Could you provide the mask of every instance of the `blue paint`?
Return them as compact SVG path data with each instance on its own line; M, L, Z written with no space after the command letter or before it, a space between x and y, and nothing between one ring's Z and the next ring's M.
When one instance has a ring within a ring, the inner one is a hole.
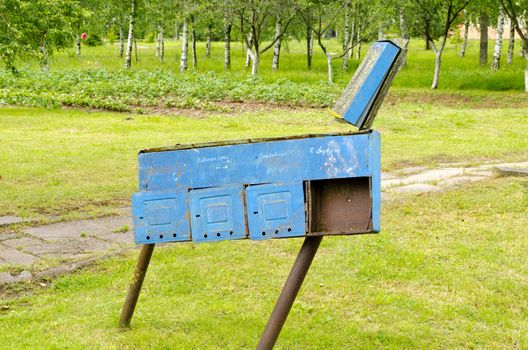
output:
M251 186L246 189L248 225L251 239L263 239L287 237L304 236L306 232L306 223L304 191L302 182L286 184L271 184Z
M354 86L350 88L354 95L348 105L347 109L338 111L343 114L344 119L358 127L362 126L381 87L384 80L397 58L401 49L396 45L389 41L380 41L374 43L371 47L369 52L360 65L351 83Z
M326 135L295 139L284 139L218 146L140 153L139 158L140 191L133 196L134 231L136 244L194 240L198 242L247 238L258 239L303 236L307 233L304 191L304 182L314 180L362 177L372 178L372 210L373 232L379 231L380 210L380 136L377 131L361 133L330 136Z
M256 184L365 176L370 176L372 172L368 165L370 135L367 133L342 136L329 136L231 145L147 153L140 153L139 158L139 178L140 190L156 191L223 186L235 184Z
M220 187L192 190L189 193L189 202L191 222L192 237L193 241L214 241L246 238L243 195L243 190L242 186L225 186Z

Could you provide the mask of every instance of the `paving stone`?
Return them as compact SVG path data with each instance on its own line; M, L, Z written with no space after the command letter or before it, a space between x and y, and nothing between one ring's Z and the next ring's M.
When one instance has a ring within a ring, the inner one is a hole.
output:
M101 251L108 250L112 247L112 243L91 237L80 237L75 239L70 239L66 238L61 240L56 240L48 242L40 242L37 244L24 247L24 251L42 257L71 258L75 258L83 255Z
M26 265L31 264L37 260L38 260L38 257L22 252L10 247L4 245L0 245L0 258L7 262L8 264L17 265Z
M17 237L19 236L15 233L11 232L4 232L0 233L0 241L4 241L10 239L12 239Z
M20 217L14 216L0 216L0 226L2 226L20 223L24 221L24 219Z
M29 237L16 237L18 238L14 238L3 241L2 244L14 249L21 248L23 249L29 246L33 246L37 245L42 244L42 241L38 239Z
M127 225L130 229L132 226L132 218L129 216L117 216L97 219L76 221L60 223L33 228L29 228L24 230L25 233L35 236L48 241L59 240L66 238L79 238L83 235L90 236L95 236L104 239L112 240L116 238L113 231ZM124 235L127 233L121 233Z
M450 187L458 185L464 183L469 183L483 180L487 178L487 176L456 176L458 177L454 177L442 180L437 182L437 185L441 187Z
M16 281L14 276L6 272L2 272L1 274L0 272L0 284L3 284L12 283Z
M399 187L391 188L390 192L399 193L422 193L436 191L440 190L442 189L438 186L431 185L427 184L412 184L408 185Z
M22 271L19 275L15 277L15 278L17 282L27 281L31 281L31 280L33 277L32 273L28 271Z

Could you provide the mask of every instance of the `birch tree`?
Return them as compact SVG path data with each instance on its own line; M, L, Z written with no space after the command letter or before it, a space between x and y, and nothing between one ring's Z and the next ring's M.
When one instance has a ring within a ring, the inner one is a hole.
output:
M137 12L137 0L132 0L130 4L131 4L129 19L129 25L128 38L125 59L125 68L130 68L132 59L134 38L134 26L136 18Z
M528 20L528 0L500 0L500 2L504 11L509 18L516 31L520 38L525 48L528 47L528 30L527 26ZM525 77L525 92L528 93L528 50L524 50L524 56L526 60Z
M465 55L467 47L469 32L470 20L466 9L464 9L463 12L464 22L463 27L464 25L463 40L460 51L459 56L461 57L465 57Z
M276 33L274 37L269 44L263 46L265 31L273 19L276 18L277 13L284 2L280 0L248 0L239 2L239 9L237 13L241 23L239 29L245 42L248 54L252 64L251 69L251 74L253 77L257 76L259 68L261 56L263 53L272 48L279 39L281 39L288 28L293 18L293 15L283 20L280 33ZM288 1L286 7L293 9L294 5L294 1Z
M502 7L498 16L496 28L496 37L493 58L491 68L493 71L499 70L500 66L500 62L502 47L503 25L504 17L502 9Z
M413 0L415 4L414 9L418 12L418 17L422 23L418 26L425 29L423 35L432 48L435 55L435 67L432 85L431 86L432 89L437 89L439 84L442 55L451 29L457 22L461 13L472 0ZM437 33L433 32L436 27Z
M353 47L348 47L345 51L337 54L333 54L329 52L326 46L323 42L323 37L328 30L332 28L338 16L343 10L346 3L343 1L337 4L332 1L310 1L305 4L305 8L299 12L306 23L314 33L314 36L326 59L327 63L327 75L329 84L333 84L333 68L332 64L333 60L341 58L348 53L348 51ZM313 15L313 19L306 16L305 12L307 8Z
M515 46L515 27L511 24L511 20L510 22L509 41L508 47L507 60L507 64L509 65L513 63L513 59Z

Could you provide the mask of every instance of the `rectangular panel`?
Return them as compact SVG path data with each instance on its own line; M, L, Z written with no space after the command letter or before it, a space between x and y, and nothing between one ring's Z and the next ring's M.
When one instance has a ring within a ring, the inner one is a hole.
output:
M246 193L249 233L251 239L261 239L302 236L306 235L305 203L303 186L302 182L290 184L270 184L251 186L246 189Z
M214 241L246 238L244 210L243 190L242 186L226 186L221 187L192 190L189 193L190 213L191 217L192 237L193 241Z
M401 49L396 45L390 41L379 41L374 43L356 71L356 72L342 95L336 103L333 110L344 117L344 119L358 127L362 128L372 107L379 95L385 80L389 77L394 78L390 73L392 68L397 69L395 65Z
M140 178L140 190L167 190L212 187L239 184L246 184L299 182L310 180L364 176L372 176L368 156L372 133L278 140L252 143L193 148L145 153L139 154Z
M190 227L186 199L187 192L145 192L135 193L132 198L132 206L134 226L134 236L136 244L143 244L190 240Z

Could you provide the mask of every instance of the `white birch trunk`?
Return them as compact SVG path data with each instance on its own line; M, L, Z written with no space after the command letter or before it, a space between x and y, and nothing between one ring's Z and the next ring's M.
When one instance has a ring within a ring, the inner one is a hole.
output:
M250 64L251 60L252 62L250 53L252 46L252 38L253 40L252 32L249 33L248 42L249 46L246 49L246 56L245 67L248 68Z
M306 29L306 45L307 63L307 67L310 71L311 70L312 62L313 42L313 32L309 26L307 26Z
M515 28L510 22L510 31L508 51L507 58L507 64L512 64L513 60L514 51L515 41Z
M502 12L502 8L501 7L497 22L496 34L496 38L494 51L493 58L491 66L491 69L497 71L500 67L500 62L502 46L503 27L503 23L504 17Z
M407 61L407 54L409 41L410 37L408 32L407 23L404 14L403 10L403 6L400 6L399 14L400 24L400 29L402 41L402 55L403 55L401 67L405 66Z
M208 28L206 38L206 57L208 58L210 57L211 47L211 28Z
M224 27L224 69L228 71L231 67L231 56L230 52L231 30L231 24L227 21L227 17L225 20Z
M40 61L41 69L46 72L50 71L49 70L49 57L46 46L45 40L43 39L39 47L40 51L41 51L42 57Z
M80 34L77 33L76 46L76 54L77 56L81 56L81 43Z
M358 62L361 58L361 28L358 28L357 37L357 43L356 56L356 60L358 60Z
M333 74L332 59L329 53L325 54L327 60L328 78L328 82L329 84L333 84Z
M252 77L256 77L257 76L259 67L260 59L258 52L253 52L253 50L252 49L248 49L248 54L251 60L252 65L251 74Z
M180 72L183 72L187 70L188 64L188 26L186 18L183 23L182 38L182 49L180 65Z
M191 38L192 58L192 62L193 68L197 68L197 61L196 42L196 34L194 20L193 16L191 14Z
M380 20L379 19L378 26L378 40L384 40L385 38L383 22Z
M469 25L470 23L467 17L467 14L465 9L464 12L464 19L465 17L464 25L464 29L463 42L461 48L460 54L458 54L462 57L465 57L465 55L467 47L469 30Z
M163 27L159 25L158 30L157 44L156 51L156 56L159 58L160 62L163 62L164 56L164 36Z
M119 27L119 36L120 44L119 57L122 58L123 58L124 52L124 32L122 24L120 24Z
M525 56L526 61L525 76L525 92L528 93L528 53L526 53Z
M132 51L133 47L134 33L135 15L136 11L136 0L132 0L129 27L129 31L127 44L127 48L125 58L125 68L130 68L131 66L132 56L133 52Z
M349 42L348 46L349 50L347 54L349 59L353 58L354 53L355 39L356 22L355 19L352 22L351 29L350 27L349 34Z
M441 65L441 58L446 42L446 38L443 38L439 48L436 48L435 44L431 41L431 45L435 54L435 69L433 81L431 88L432 89L437 89L439 84L440 73Z
M281 40L282 39L278 38L275 43L274 47L272 63L272 70L275 70L274 71L279 69L279 64L281 45ZM281 35L282 27L282 22L280 17L278 17L276 22L275 31L275 38L279 37Z
M349 47L349 43L350 23L350 0L346 0L345 3L345 21L344 25L343 42L343 52L345 53L342 59L342 70L347 72L348 68L348 60L349 56L347 51Z

